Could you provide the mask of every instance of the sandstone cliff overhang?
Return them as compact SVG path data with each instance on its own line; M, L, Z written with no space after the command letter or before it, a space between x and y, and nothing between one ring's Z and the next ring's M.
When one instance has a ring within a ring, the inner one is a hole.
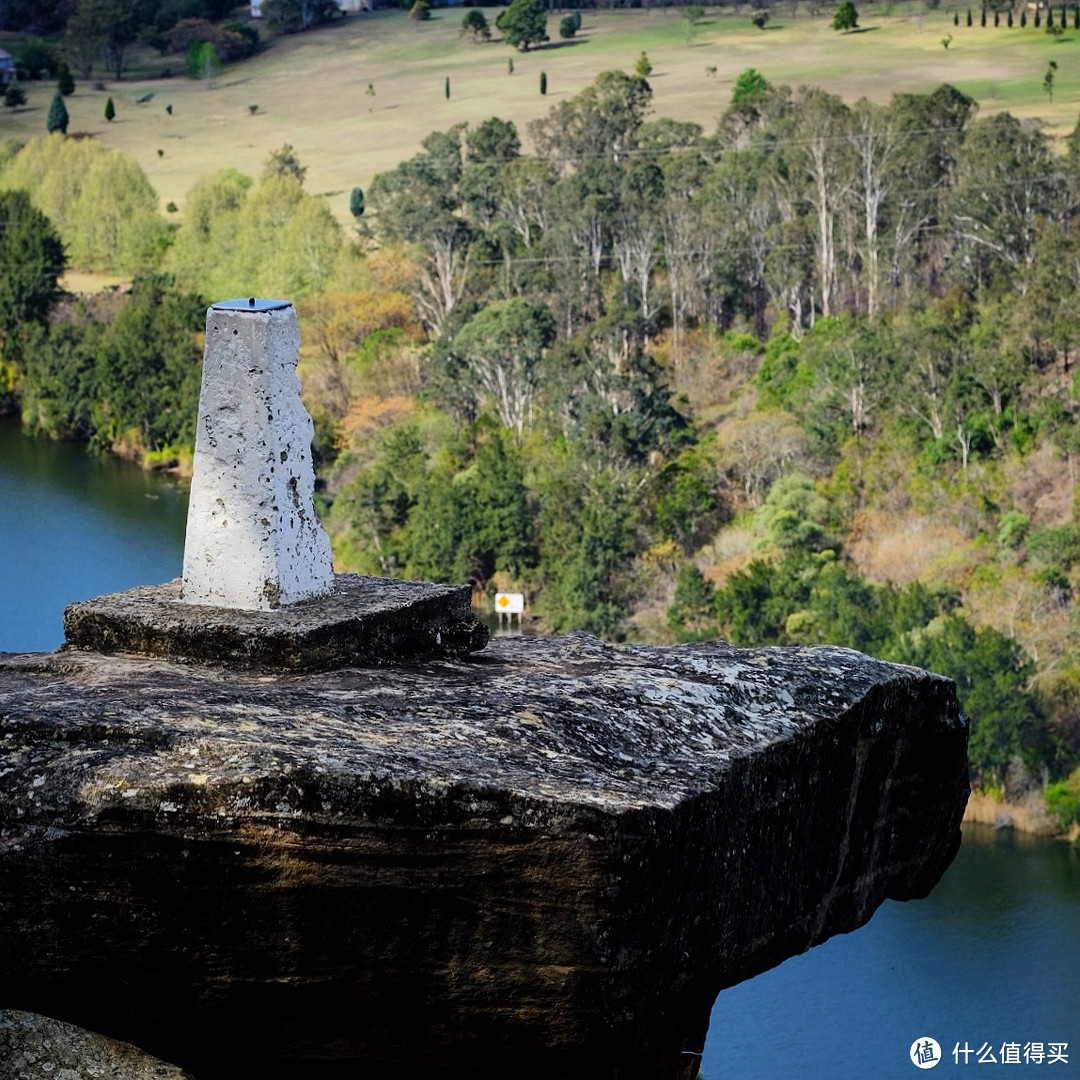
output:
M0 657L0 1006L30 1009L135 1043L200 1077L327 1077L361 1062L473 1077L689 1076L716 993L869 918L882 900L925 896L955 855L967 792L966 727L949 680L833 647L742 650L720 643L664 648L615 646L576 634L565 638L496 639L481 655L398 667L277 675L94 652Z

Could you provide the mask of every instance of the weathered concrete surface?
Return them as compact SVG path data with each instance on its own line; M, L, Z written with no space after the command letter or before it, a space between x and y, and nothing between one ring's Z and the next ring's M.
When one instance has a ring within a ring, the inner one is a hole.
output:
M476 658L406 667L273 677L78 652L0 661L0 999L134 1042L207 1080L378 1075L489 1077L692 1077L715 993L870 917L882 900L924 896L954 856L967 792L966 727L948 680L834 648L739 650L721 643L673 648L617 647L579 636L496 640Z
M37 1014L0 1009L0 1080L192 1080L188 1073L148 1055L132 1046Z
M344 573L335 576L329 594L301 601L279 611L247 611L179 603L180 580L157 586L143 586L69 605L64 614L66 648L114 653L125 652L249 668L283 671L315 671L350 665L370 666L416 658L458 656L484 648L489 632L472 611L470 587L384 579Z
M296 311L289 302L250 299L212 305L207 311L204 357L183 568L182 601L249 610L272 610L329 591L333 574L330 542L313 509L312 421L302 403L296 370L300 339Z

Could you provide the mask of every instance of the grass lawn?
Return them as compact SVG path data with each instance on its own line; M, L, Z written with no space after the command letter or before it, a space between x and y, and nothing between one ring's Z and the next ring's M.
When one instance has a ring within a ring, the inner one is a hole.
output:
M689 32L678 9L587 12L578 38L569 43L558 40L558 14L549 19L550 45L521 54L498 42L476 45L460 36L462 8L437 9L431 22L415 23L399 10L353 15L330 27L276 40L258 57L227 68L211 86L179 76L161 77L163 69L181 70L184 58L138 54L132 74L97 91L83 81L68 102L71 132L86 132L138 159L165 204L175 201L182 213L184 193L202 176L229 165L256 176L269 152L288 141L308 167L307 190L326 193L339 220L348 221L348 191L416 152L424 135L462 121L475 123L493 115L514 121L524 137L526 121L544 114L560 97L578 93L602 70L619 67L629 71L640 52L646 50L653 65L654 115L696 121L710 131L729 100L735 76L752 65L774 83L818 85L853 102L863 95L882 103L898 91L928 91L946 80L979 101L982 114L1007 109L1019 116L1042 119L1057 135L1071 130L1080 111L1080 31L1068 30L1058 42L1043 30L983 27L965 25L966 6L961 8L960 27L953 26L953 8L931 11L914 4L862 9L858 32L833 32L830 18L779 10L765 31L751 26L748 15L710 14ZM0 110L0 139L43 134L53 85L30 83L27 108ZM1041 85L1051 58L1058 63L1052 105ZM116 120L104 121L106 97L115 99ZM539 94L540 71L547 72L548 96ZM446 77L452 83L450 100L443 95ZM498 9L483 9L492 22ZM953 35L947 51L941 40Z

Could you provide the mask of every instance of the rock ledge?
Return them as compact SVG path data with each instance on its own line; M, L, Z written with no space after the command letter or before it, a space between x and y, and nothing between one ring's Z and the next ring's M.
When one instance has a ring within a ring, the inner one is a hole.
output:
M0 999L134 1043L206 1080L300 1080L366 1074L539 1080L692 1077L716 993L867 919L883 900L924 896L958 850L967 783L965 723L948 680L837 648L739 650L721 643L670 648L619 647L573 637L497 639L477 656L382 668L276 675L80 651L0 659Z

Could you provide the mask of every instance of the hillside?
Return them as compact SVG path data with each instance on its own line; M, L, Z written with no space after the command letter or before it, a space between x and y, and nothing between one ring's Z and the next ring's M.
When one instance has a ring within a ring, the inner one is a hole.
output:
M964 8L942 7L928 12L922 2L865 5L859 33L837 34L824 11L813 17L805 5L779 4L764 32L750 24L749 10L711 9L691 26L678 8L613 11L585 10L582 31L570 42L558 38L559 15L549 17L550 44L521 53L496 40L478 45L461 35L462 8L436 9L430 22L418 23L393 9L357 15L300 34L269 39L269 46L254 58L227 66L210 84L183 77L184 56L134 50L129 73L118 83L101 70L68 100L72 132L83 132L136 158L165 205L173 201L181 212L193 183L226 164L254 176L269 153L288 142L307 166L309 191L328 194L335 217L348 224L348 191L414 154L429 131L498 115L525 130L527 123L585 88L601 69L629 69L645 50L653 67L654 114L700 124L710 132L727 106L737 74L754 66L775 84L819 86L852 104L862 96L883 104L895 93L923 92L947 81L979 103L981 116L1004 108L1021 117L1038 119L1058 135L1070 130L1080 109L1080 69L1067 60L1080 45L1080 31L1070 30L1058 41L1040 30L964 26ZM24 139L43 133L53 84L29 82L27 107L0 110L0 138ZM1049 59L1060 61L1051 103L1042 87ZM105 101L112 96L118 114L110 124L104 120ZM547 96L539 95L540 71L548 74ZM447 76L452 83L449 101L443 93Z

